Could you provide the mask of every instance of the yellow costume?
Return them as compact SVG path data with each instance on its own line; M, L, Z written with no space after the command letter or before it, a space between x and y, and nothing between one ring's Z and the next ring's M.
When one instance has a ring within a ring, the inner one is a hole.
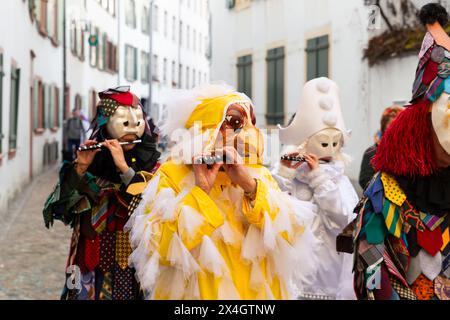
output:
M194 174L191 165L179 164L172 160L162 165L144 192L141 204L130 219L128 225L133 251L129 261L136 269L141 287L151 299L289 299L289 284L294 270L301 261L297 258L309 246L305 227L310 208L308 203L294 202L287 194L282 193L268 171L261 163L261 143L254 137L262 138L256 128L250 125L243 133L252 137L249 144L257 148L257 164L245 164L251 176L257 180L256 198L251 201L240 187L232 183L224 171L219 172L211 192L207 194L195 184ZM186 129L191 129L194 123L202 122L201 133L210 132L204 140L208 141L215 136L224 118L228 106L244 101L251 104L250 100L242 94L225 92L219 96L203 98L196 103L184 125Z

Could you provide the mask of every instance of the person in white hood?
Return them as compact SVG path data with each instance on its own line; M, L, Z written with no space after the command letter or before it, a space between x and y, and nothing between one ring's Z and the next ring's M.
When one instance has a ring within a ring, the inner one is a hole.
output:
M302 269L302 275L293 279L292 285L298 299L307 300L341 300L356 299L353 288L352 263L352 255L336 252L336 238L339 234L354 218L353 210L358 202L358 197L350 181L344 172L346 156L340 151L349 137L349 133L345 126L340 106L338 85L328 78L317 78L305 84L297 112L290 125L286 128L280 128L280 139L282 144L286 146L287 155L273 168L272 173L283 191L302 201L309 201L315 205L316 214L313 224L313 232L315 237L314 250L316 256L310 259L315 262L309 265L309 270ZM294 158L299 161L289 161Z

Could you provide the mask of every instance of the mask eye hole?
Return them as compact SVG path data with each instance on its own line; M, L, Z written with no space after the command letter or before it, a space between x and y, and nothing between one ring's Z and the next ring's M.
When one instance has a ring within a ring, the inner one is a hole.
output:
M127 121L123 123L125 127L128 127L129 125L129 121Z
M137 124L138 127L140 125L140 121L138 121Z
M329 144L327 143L322 143L322 145L321 143L322 147L326 148L326 146L327 148Z
M336 142L334 142L333 145L333 147L337 147L338 143Z

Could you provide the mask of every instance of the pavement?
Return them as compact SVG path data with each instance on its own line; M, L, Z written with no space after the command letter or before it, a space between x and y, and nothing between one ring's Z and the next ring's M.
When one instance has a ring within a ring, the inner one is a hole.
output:
M57 220L50 230L45 228L42 213L42 209L46 199L53 189L58 177L58 167L53 167L35 179L24 189L18 198L13 201L7 212L0 212L0 300L48 300L59 299L65 280L65 267L70 243L71 229Z

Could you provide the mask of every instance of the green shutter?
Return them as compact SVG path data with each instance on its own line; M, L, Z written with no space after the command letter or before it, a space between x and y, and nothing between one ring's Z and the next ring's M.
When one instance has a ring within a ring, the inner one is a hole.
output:
M319 37L307 40L307 50L306 48L307 56L307 81L320 77L328 77L329 73L329 35Z
M19 97L20 83L20 69L13 67L11 69L11 75L10 110L9 146L9 150L16 149L17 145L17 138L18 116Z
M266 117L268 125L273 125L283 123L284 119L284 60L285 56L283 47L268 50L266 61L267 59L267 113Z
M33 95L32 99L33 113L33 129L37 129L39 125L39 81L37 80L35 80L33 86Z
M239 91L244 93L250 97L251 99L252 93L252 58L251 54L246 56L240 57L239 56L237 65L238 71L238 89Z

